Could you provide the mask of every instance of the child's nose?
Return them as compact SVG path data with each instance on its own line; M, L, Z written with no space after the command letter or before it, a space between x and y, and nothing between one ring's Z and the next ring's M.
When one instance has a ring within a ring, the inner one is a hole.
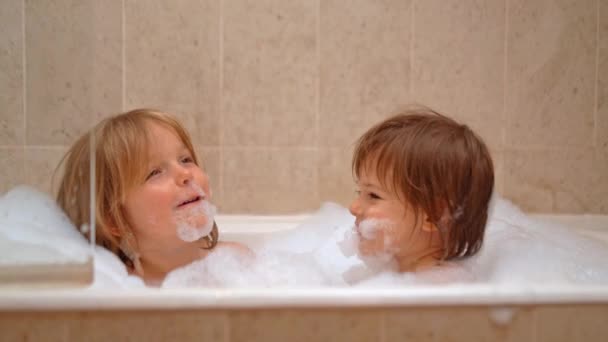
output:
M350 213L354 216L358 216L358 215L360 211L359 199L357 196L351 203L349 207L349 209Z
M193 176L191 171L186 168L182 167L180 167L178 171L178 184L183 185L188 185L192 180Z

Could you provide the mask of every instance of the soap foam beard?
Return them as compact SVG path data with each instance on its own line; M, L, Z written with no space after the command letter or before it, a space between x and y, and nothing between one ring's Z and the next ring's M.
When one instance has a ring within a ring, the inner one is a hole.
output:
M397 252L394 247L394 232L397 228L397 225L386 219L381 220L379 219L366 219L361 222L358 227L354 228L359 232L358 238L362 241L368 241L378 245L381 239L382 244L375 247L374 255L379 254L394 254Z
M177 228L177 233L179 238L187 242L192 242L210 234L213 228L214 221L214 217L217 212L216 207L207 200L202 200L201 203L179 211L175 215L175 220Z
M355 254L368 267L372 269L385 269L393 266L394 260L394 254L397 252L391 247L393 244L392 234L386 234L396 227L390 220L367 219L361 222L358 227L353 227L353 229L345 234L345 238L341 245L342 252L347 256ZM373 254L366 253L362 253L360 246L362 240L372 241L379 238L380 232L383 232L382 237L383 242L382 246L373 252Z

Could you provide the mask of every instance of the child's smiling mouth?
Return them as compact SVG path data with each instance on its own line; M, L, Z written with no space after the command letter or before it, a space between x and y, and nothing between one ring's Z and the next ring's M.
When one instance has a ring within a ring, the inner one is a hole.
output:
M360 231L359 224L355 224L354 229L355 233L357 234L359 238L362 238L362 235Z
M362 233L360 229L361 229L361 222L357 219L353 228L355 232L358 236L359 238L363 238L363 237Z
M181 209L198 203L203 200L204 200L204 197L199 195L195 195L195 196L189 198L181 202L177 205L177 209Z

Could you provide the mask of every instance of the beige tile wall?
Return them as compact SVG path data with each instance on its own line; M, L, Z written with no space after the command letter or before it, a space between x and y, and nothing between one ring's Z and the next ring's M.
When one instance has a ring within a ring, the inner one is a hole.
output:
M485 138L496 158L497 190L529 211L571 213L608 213L608 2L604 0L384 0L380 1L298 0L182 0L178 1L86 0L9 0L0 2L0 192L24 181L50 192L50 173L68 145L94 122L105 115L137 107L157 107L176 114L189 128L209 170L220 212L229 213L290 213L313 210L328 199L347 205L353 190L349 166L353 141L369 126L411 102L425 103L469 124Z
M371 341L386 342L417 341L421 342L446 341L581 342L605 341L608 333L608 310L606 305L581 305L553 306L538 306L516 307L510 320L502 322L493 318L494 309L486 307L418 307L386 308L266 309L234 310L229 311L213 310L114 311L62 312L0 312L0 339L7 342L18 341L152 341L274 342L279 341L303 342L318 341Z

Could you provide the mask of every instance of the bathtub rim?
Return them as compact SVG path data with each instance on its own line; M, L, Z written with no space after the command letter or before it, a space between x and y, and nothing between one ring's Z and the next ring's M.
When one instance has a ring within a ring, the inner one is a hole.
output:
M185 289L158 289L152 288L120 290L100 290L86 289L79 291L65 288L52 290L48 289L34 291L22 290L0 290L0 312L31 311L126 310L225 309L249 309L343 307L372 308L409 307L470 306L508 307L538 305L559 305L608 304L608 288L604 286L585 286L579 287L563 285L535 286L523 286L517 285L496 287L485 285L469 285L440 287L426 286L397 289L393 288L319 288L225 289L207 288Z

